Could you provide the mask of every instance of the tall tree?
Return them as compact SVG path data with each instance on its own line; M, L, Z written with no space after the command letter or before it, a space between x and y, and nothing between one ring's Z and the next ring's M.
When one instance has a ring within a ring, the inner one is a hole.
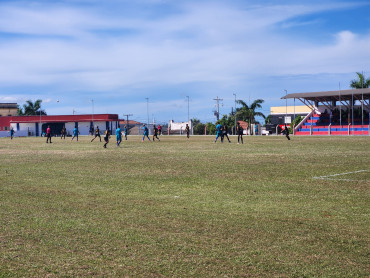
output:
M19 107L18 108L18 115L47 115L45 111L41 109L41 106L42 100L39 99L34 102L34 104L31 100L27 100L26 102L27 103L23 105L23 109Z
M249 106L247 103L242 100L237 100L238 105L239 104L243 106L241 107L236 109L236 113L237 119L247 121L249 121L249 123L254 123L255 121L255 117L258 116L265 118L265 115L261 112L255 111L258 109L262 108L261 104L265 101L261 99L257 99Z
M247 103L242 100L237 100L237 103L241 105L242 107L236 109L236 116L238 120L248 121L249 130L251 128L251 124L256 122L255 121L255 116L259 116L265 119L265 115L261 112L255 111L260 108L261 110L262 106L261 104L265 101L261 99L257 99L250 104L250 107Z
M364 75L362 73L356 72L358 79L355 79L351 81L350 86L352 88L358 89L363 88L369 88L370 86L370 78L368 78L366 79Z

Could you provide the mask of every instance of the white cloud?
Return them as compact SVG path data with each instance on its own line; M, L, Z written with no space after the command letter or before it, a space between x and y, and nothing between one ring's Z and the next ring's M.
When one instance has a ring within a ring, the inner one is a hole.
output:
M55 93L70 92L108 92L112 95L128 95L133 93L128 88L147 88L171 86L193 83L211 84L222 89L251 81L260 76L277 76L282 75L354 72L364 68L364 61L370 60L370 34L360 36L349 30L331 34L331 38L324 43L308 37L290 35L286 30L304 24L319 23L320 21L301 21L297 19L301 16L352 7L354 3L307 5L247 5L242 2L237 5L210 2L202 3L186 2L177 6L176 12L155 17L142 14L136 16L124 10L121 15L117 16L125 4L119 6L117 12L98 12L99 8L75 7L68 5L28 5L18 6L14 4L0 5L0 32L10 33L14 36L0 40L0 84L7 87L32 86L52 88ZM158 4L158 0L151 3ZM169 102L168 107L174 105Z

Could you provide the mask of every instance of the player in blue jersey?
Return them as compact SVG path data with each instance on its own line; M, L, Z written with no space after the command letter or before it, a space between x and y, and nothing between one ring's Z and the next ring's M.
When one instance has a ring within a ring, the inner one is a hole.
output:
M142 141L143 143L146 136L150 142L151 141L149 137L149 131L145 124L143 126L144 133Z
M222 125L218 122L217 121L216 129L217 133L215 141L216 144L218 138L221 137L222 137Z
M77 139L76 140L78 141L78 136L80 133L78 129L78 127L75 127L73 130L73 136L71 142L76 136Z
M116 130L116 137L117 147L119 147L119 146L122 141L122 132L120 126L118 126L118 128Z
M125 140L127 140L128 131L127 124L124 129L124 132Z
M14 135L15 132L13 128L11 128L10 133L11 141L13 139Z

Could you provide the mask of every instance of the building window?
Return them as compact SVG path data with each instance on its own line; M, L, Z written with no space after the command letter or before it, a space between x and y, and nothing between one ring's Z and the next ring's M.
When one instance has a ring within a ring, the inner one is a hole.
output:
M6 125L4 128L4 131L8 130L8 127Z

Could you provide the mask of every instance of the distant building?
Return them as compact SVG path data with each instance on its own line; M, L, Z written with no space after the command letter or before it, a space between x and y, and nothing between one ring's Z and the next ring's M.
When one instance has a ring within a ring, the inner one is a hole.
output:
M289 124L293 122L293 120L298 116L306 117L311 111L310 107L304 106L280 106L278 107L271 107L270 110L271 120L271 124L276 125L281 125L285 123Z
M141 134L140 132L142 128L143 123L138 122L133 120L129 120L129 121L122 119L120 119L119 122L120 125L122 130L124 130L124 127L127 126L128 130L128 134L131 135L137 135Z
M9 131L11 127L16 131L16 136L40 136L44 132L49 125L53 135L59 135L62 127L66 127L67 135L71 135L74 128L77 126L81 135L87 135L99 125L102 135L105 129L110 129L113 134L119 125L118 114L86 114L84 115L54 115L20 116L12 116L0 117L0 137L9 136Z
M7 116L16 116L17 114L18 108L17 103L0 103L0 117Z

